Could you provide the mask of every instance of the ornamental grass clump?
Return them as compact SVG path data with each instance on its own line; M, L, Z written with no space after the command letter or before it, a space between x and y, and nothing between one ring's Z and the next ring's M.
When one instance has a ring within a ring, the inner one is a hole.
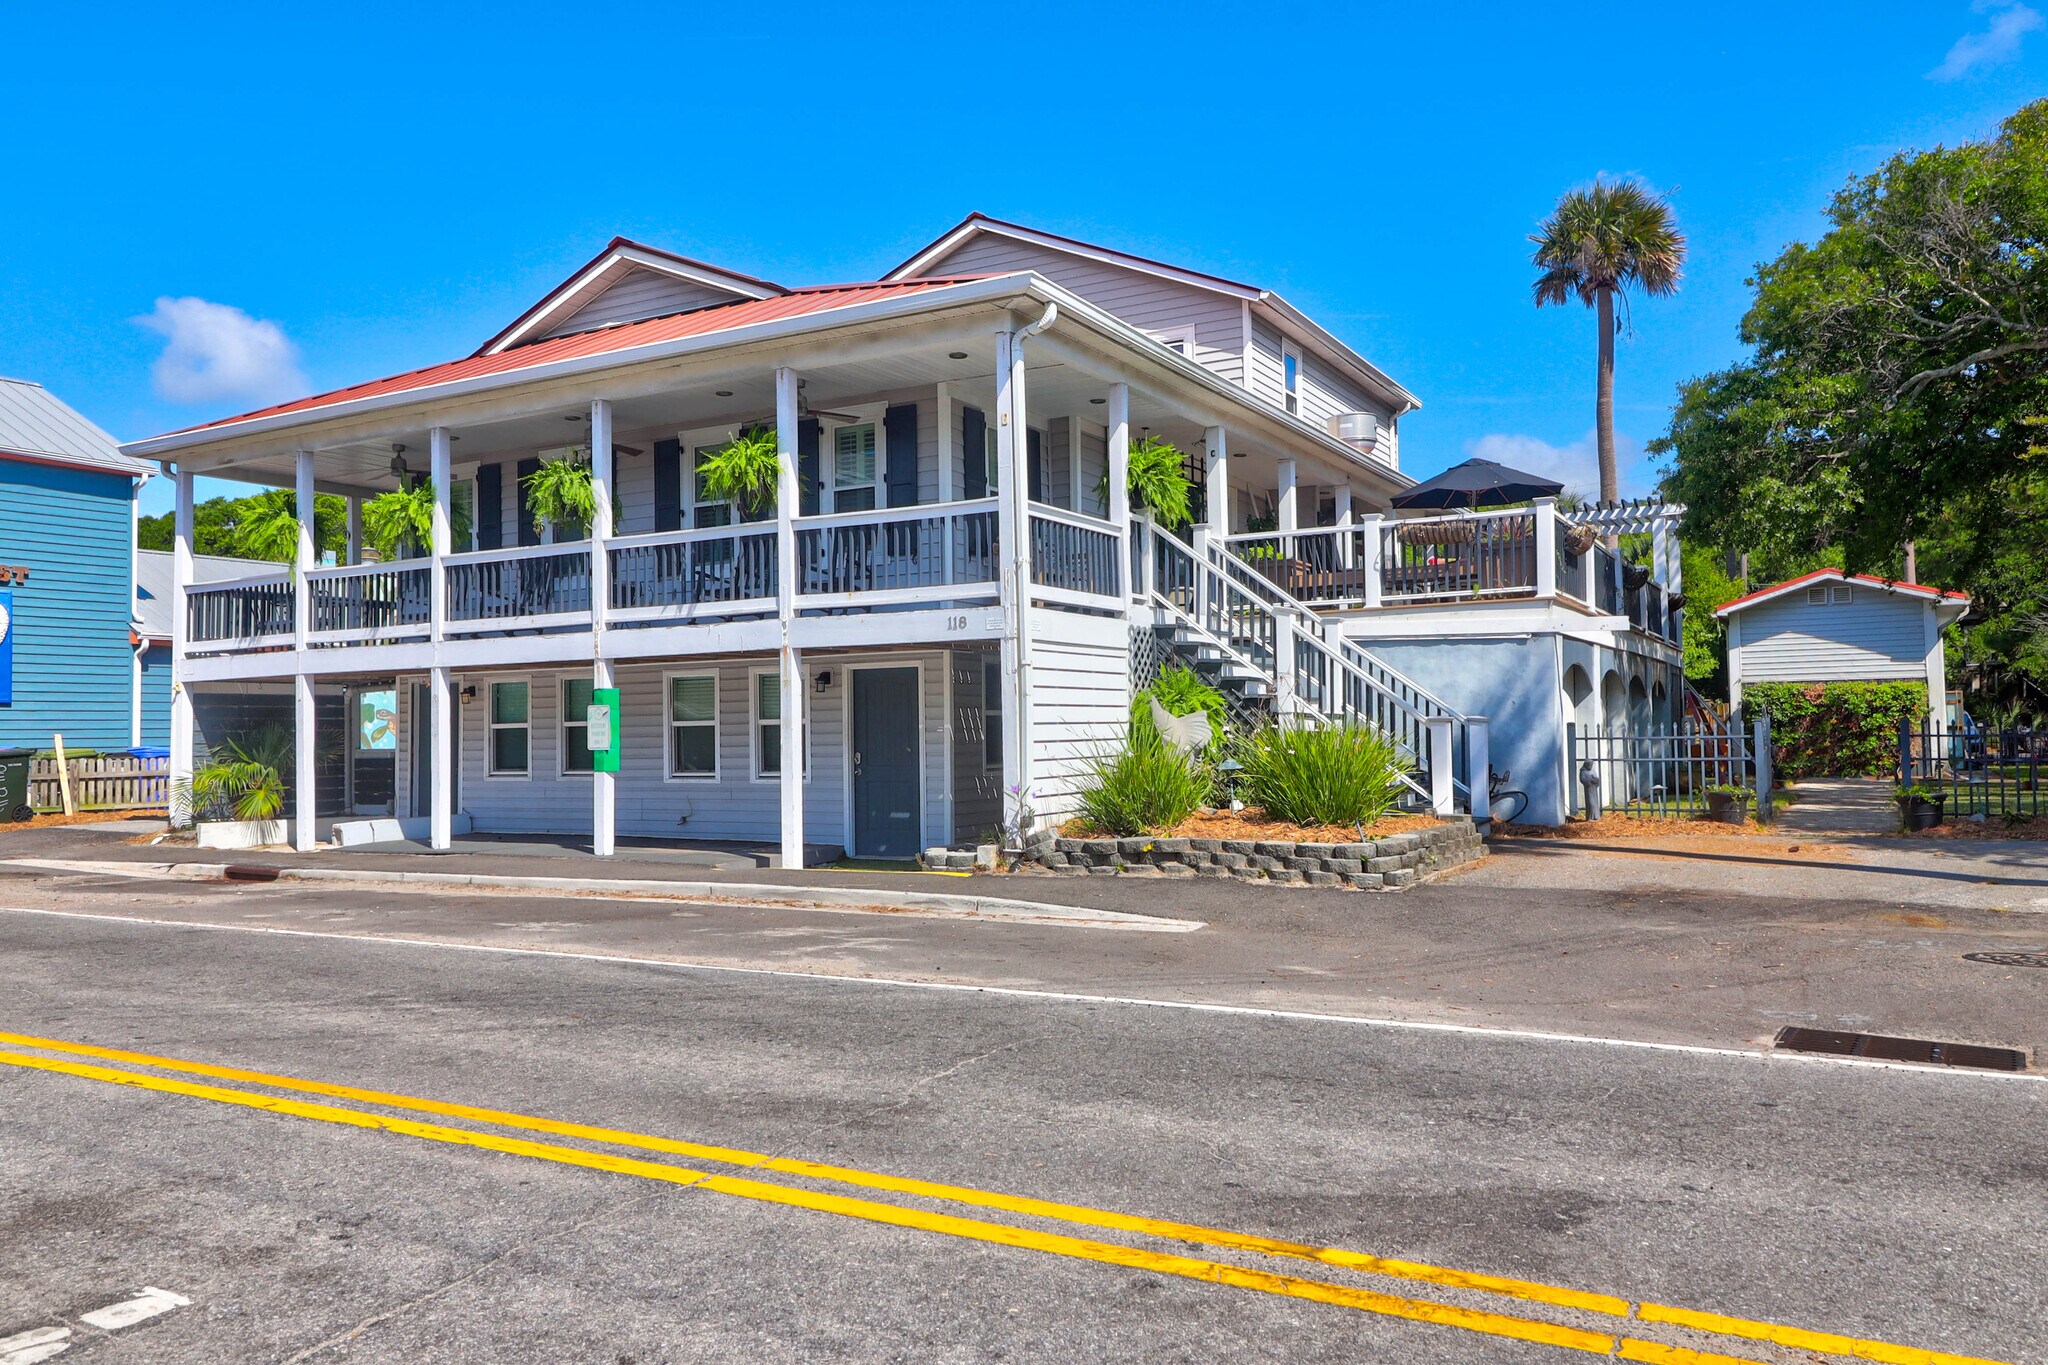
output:
M1305 826L1371 824L1398 805L1404 762L1397 744L1381 732L1355 722L1321 724L1275 724L1250 733L1238 746L1239 789L1248 804L1262 808L1269 819Z
M1134 728L1129 744L1121 751L1095 758L1076 795L1081 817L1104 834L1119 837L1170 831L1206 804L1210 793L1210 777L1196 758L1181 753L1151 731Z

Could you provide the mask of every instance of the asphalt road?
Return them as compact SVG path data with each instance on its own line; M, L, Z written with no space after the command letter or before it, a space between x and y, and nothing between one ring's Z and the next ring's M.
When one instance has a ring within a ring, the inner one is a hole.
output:
M1652 1360L1622 1337L1771 1363L1831 1359L1825 1352L1699 1331L1594 1311L1569 1295L1588 1293L2000 1360L2048 1362L2048 1081L1061 1000L908 985L1 913L0 1030L361 1087L1367 1253L1538 1283L1520 1297L1218 1245L1210 1234L1138 1229L880 1181L632 1145L11 1042L0 1069L0 1336L68 1330L69 1361L978 1361L1215 1360L1445 1362L1569 1360L1579 1348ZM102 1332L81 1316L147 1285L190 1300L135 1325ZM1162 952L1201 935L1085 934ZM726 1186L672 1173L675 1166L762 1181ZM329 895L325 914L362 915L363 899Z

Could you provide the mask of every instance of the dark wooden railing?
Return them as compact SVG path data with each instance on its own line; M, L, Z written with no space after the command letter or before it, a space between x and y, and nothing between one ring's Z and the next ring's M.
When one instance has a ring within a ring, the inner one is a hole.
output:
M294 590L287 574L255 580L239 580L224 584L198 584L187 591L187 640L189 644L287 639L294 633Z
M480 622L508 625L528 621L590 614L592 600L588 544L567 547L538 547L516 552L486 552L496 557L455 556L446 561L447 620L452 624Z
M1118 592L1117 538L1113 530L1100 523L1087 524L1070 513L1035 511L1030 515L1032 580L1036 585L1091 595L1115 596Z

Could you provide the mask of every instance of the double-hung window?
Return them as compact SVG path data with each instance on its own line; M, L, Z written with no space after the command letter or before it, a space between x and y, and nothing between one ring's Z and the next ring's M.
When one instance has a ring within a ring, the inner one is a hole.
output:
M782 769L782 719L780 678L778 672L758 672L754 676L753 720L755 731L755 775L760 778L780 777ZM808 779L808 723L803 728L805 752L803 756L804 774Z
M877 505L877 434L874 422L835 428L833 454L833 512L872 511Z
M489 687L489 773L494 776L526 776L530 770L530 725L528 684L524 681L492 682Z
M717 775L717 677L711 674L672 676L669 681L670 777L682 779L715 779Z
M1291 346L1284 346L1282 356L1284 406L1287 413L1300 415L1300 358Z
M593 756L588 744L588 710L592 703L593 683L589 678L564 678L561 685L561 771L566 774L592 773L594 767Z

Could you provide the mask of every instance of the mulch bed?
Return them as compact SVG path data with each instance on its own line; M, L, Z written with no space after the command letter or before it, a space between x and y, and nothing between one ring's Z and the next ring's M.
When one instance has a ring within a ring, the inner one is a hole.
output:
M81 812L70 817L60 813L38 814L32 820L16 822L0 822L0 835L7 832L101 823L131 819L167 819L166 811L143 811Z
M1906 832L1905 837L1937 841L2013 839L2018 840L2048 840L2048 815L2038 815L2010 822L2000 817L1988 817L1981 822L1964 819L1952 820L1927 830Z
M1431 815L1388 814L1364 828L1362 837L1357 825L1304 826L1266 818L1256 807L1236 812L1224 810L1200 812L1158 837L1302 843L1337 843L1366 842L1441 825L1442 821ZM1072 839L1108 837L1078 816L1060 829L1060 836Z

